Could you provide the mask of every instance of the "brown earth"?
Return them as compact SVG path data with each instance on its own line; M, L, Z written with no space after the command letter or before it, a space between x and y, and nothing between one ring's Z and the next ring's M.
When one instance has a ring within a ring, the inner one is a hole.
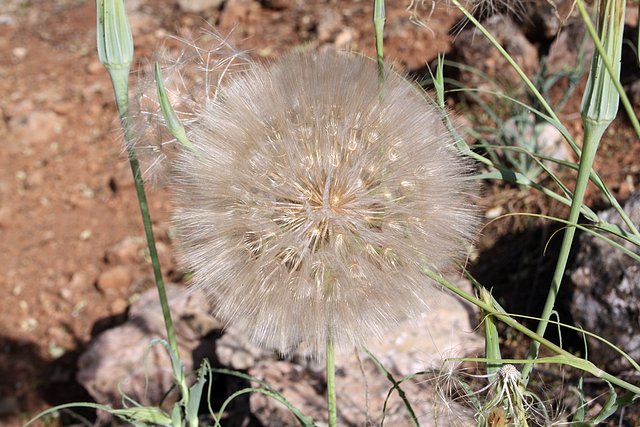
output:
M143 232L128 164L123 154L109 80L95 53L95 3L90 0L27 1L5 0L0 7L0 133L5 136L0 149L0 422L15 426L51 404L89 398L73 380L77 355L91 339L92 335L119 320L134 294L153 286L150 266L142 240ZM135 44L139 58L149 58L155 48L172 34L184 35L204 25L212 24L224 34L232 32L231 41L257 58L272 58L302 46L334 45L374 55L370 2L352 0L348 2L310 0L305 2L229 0L221 7L197 14L181 12L174 1L131 0ZM454 11L438 6L424 28L412 23L404 2L388 2L385 53L402 71L418 70L450 47L449 30L460 17ZM599 166L605 180L619 196L624 197L640 182L639 144L622 120L608 135ZM167 280L179 280L181 276L172 259L169 228L170 204L165 191L157 190L149 193L150 205ZM545 206L536 193L498 186L488 189L486 207ZM488 243L511 226L503 225L489 229ZM575 113L575 105L566 108Z

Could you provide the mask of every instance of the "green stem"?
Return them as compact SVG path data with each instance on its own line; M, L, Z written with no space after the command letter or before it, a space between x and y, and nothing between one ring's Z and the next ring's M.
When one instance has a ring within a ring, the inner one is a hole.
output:
M174 327L170 312L167 296L154 237L151 218L149 213L148 204L144 188L144 184L135 150L128 144L133 138L128 110L128 86L127 79L122 76L116 76L111 74L120 71L112 68L109 72L112 82L121 124L123 128L125 140L127 141L127 152L134 180L135 187L142 218L147 243L152 264L154 276L166 329L169 346L174 353L179 357L178 348ZM180 375L177 371L175 375Z
M335 375L335 357L333 340L330 335L327 339L326 348L326 367L327 389L328 419L328 425L331 427L335 427L337 424L337 409L336 398Z
M577 224L582 204L592 167L600 140L607 126L590 126L585 121L585 129L584 142L579 165L578 176L568 219L569 224ZM541 316L541 320L536 331L537 335L544 336L549 320L554 308L555 303L566 268L576 229L574 226L570 226L565 230L551 285ZM529 350L529 359L537 357L540 345L537 341L534 341ZM522 377L523 383L527 384L533 365L523 367Z
M374 7L373 20L375 32L376 58L377 60L379 81L381 85L384 79L383 44L383 31L386 19L385 14L385 4L384 0L374 0Z

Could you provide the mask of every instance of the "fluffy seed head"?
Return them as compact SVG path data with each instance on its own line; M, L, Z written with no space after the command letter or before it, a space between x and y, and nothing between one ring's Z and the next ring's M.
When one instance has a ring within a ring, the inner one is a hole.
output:
M370 335L378 335L400 320L423 311L435 292L421 272L425 268L440 270L462 258L476 221L470 198L475 187L464 177L471 167L452 147L452 139L441 122L441 114L419 89L388 68L380 97L376 63L360 56L327 52L290 55L268 66L252 64L246 72L235 74L228 83L218 88L216 98L205 101L190 126L189 137L195 149L181 151L172 163L171 180L175 193L175 220L185 266L193 272L192 286L202 289L215 301L216 315L243 328L257 342L287 354L302 344L314 355L320 354L328 338L339 344L360 344Z

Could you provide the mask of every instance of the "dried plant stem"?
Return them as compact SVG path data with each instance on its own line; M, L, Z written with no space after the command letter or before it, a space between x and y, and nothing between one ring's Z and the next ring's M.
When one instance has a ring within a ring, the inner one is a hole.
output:
M174 352L176 356L179 356L175 331L171 316L157 251L155 241L149 209L138 159L132 144L127 144L127 152L132 172L146 238L153 269L155 282L158 292L170 349ZM131 127L128 110L128 86L126 82L126 78L114 78L110 71L118 111L125 138L128 143L132 138ZM180 375L176 371L175 375Z
M333 340L330 335L327 339L326 348L326 368L327 390L328 418L328 425L331 427L335 427L337 424L337 409L336 398L335 375L335 356Z

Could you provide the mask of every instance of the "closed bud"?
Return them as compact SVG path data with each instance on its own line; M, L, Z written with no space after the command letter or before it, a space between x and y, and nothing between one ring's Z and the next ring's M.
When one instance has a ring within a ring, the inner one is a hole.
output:
M614 71L614 78L619 80L625 9L626 0L599 0L597 4L598 11L597 32L607 57L603 58L596 49L592 60L590 72L581 107L581 114L586 125L600 125L606 127L615 118L619 103L619 95L612 78L605 66L605 60L610 61Z
M123 0L97 0L97 40L99 59L102 64L108 69L124 69L128 70L133 60L133 41L130 27L127 18Z

